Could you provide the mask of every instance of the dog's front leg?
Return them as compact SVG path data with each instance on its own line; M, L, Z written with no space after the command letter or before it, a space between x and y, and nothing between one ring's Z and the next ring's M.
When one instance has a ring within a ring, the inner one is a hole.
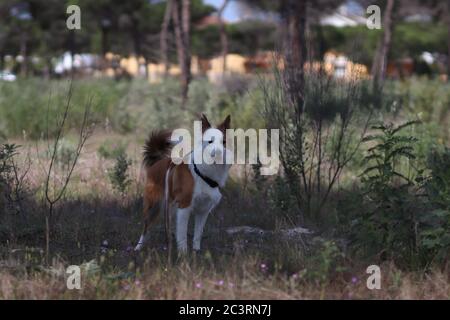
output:
M192 208L188 207L186 208L180 208L177 210L176 225L176 237L178 253L181 254L185 254L187 251L187 230L189 218Z
M205 211L201 212L196 212L195 221L195 226L193 242L193 248L195 251L199 251L201 246L201 242L202 236L204 229L205 224L209 215L213 209L217 206L220 201L222 195L218 192L216 192L209 206Z
M204 228L207 219L211 210L206 210L208 211L196 213L195 216L195 226L193 242L193 248L196 252L200 250L201 241Z

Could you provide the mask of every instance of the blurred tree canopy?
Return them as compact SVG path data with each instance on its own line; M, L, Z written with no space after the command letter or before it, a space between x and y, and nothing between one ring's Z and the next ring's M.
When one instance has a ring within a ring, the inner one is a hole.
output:
M159 0L43 0L1 0L0 5L0 68L3 64L5 55L30 57L37 56L50 63L50 58L60 55L64 52L79 53L94 53L103 54L109 51L126 56L133 54L144 56L147 60L155 60L159 55L159 34L166 3ZM203 0L191 0L191 23L194 24L215 11L214 7L204 4ZM66 21L69 16L66 12L68 5L78 5L81 10L81 30L67 30ZM25 70L28 63L20 63Z
M253 55L262 50L273 50L276 42L277 27L275 23L260 21L262 20L247 20L240 22L226 25L226 30L229 40L229 52L245 55ZM209 58L215 56L221 52L221 47L219 29L219 25L211 25L204 28L197 29L193 32L192 47L193 54L197 55L202 58Z
M66 52L103 54L107 52L114 52L124 56L139 55L150 61L160 61L160 32L167 1L154 0L0 0L0 70L4 68L4 57L8 55L24 57L24 62L20 63L20 72L25 74L31 71L30 57L39 57L38 62L33 62L34 68L50 70L52 59ZM308 27L312 31L310 40L314 46L321 46L312 57L318 60L324 52L332 49L344 53L356 61L371 66L381 31L367 29L365 25L339 28L318 25L319 17L336 9L344 1L336 0L308 1ZM400 7L397 15L401 17L422 10L429 10L433 18L430 22L396 22L389 59L418 56L424 51L446 54L448 50L448 27L445 23L445 7L441 6L439 1L429 0L425 1L412 1ZM279 19L283 14L283 6L289 4L291 0L233 0L255 10L273 14L274 19L247 20L226 25L226 31L229 39L228 52L246 55L251 55L263 50L274 50L283 35ZM192 54L207 58L219 55L221 51L219 24L198 25L202 19L214 13L216 9L200 0L191 0L191 38ZM66 29L67 7L73 3L81 7L81 30L70 30ZM169 59L175 62L174 40L170 39Z
M393 38L390 59L396 59L410 57L415 58L419 56L425 51L445 54L447 49L447 27L441 23L435 22L423 23L411 22L409 23L403 22L397 24L396 28L393 34ZM342 52L358 62L368 65L370 65L375 52L380 31L367 29L366 26L348 27L337 28L325 25L322 29L324 39L324 43L327 50L333 49L337 51Z

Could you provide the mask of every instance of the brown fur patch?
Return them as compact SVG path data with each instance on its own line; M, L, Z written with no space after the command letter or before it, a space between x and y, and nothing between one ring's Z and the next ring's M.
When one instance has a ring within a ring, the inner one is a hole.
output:
M169 196L170 202L176 202L179 208L186 208L191 204L194 185L194 179L187 164L174 165L169 158L165 158L158 161L151 166L146 168L146 181L144 191L144 210L143 212L145 221L153 222L157 217L149 217L150 209L163 201L165 189L165 178L167 170L171 168L169 179ZM157 215L158 211L154 213Z
M186 208L191 204L194 186L194 179L191 173L187 164L181 164L174 167L172 171L172 175L169 183L170 189L170 194L171 200L173 200L177 203L179 208Z

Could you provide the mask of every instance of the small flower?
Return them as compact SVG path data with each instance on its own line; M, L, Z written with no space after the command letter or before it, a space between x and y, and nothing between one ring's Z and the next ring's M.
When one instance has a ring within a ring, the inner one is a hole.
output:
M228 284L230 288L233 288L234 286L234 284L230 282L229 284Z
M355 276L354 275L351 279L351 281L354 285L355 284L358 282L358 278Z
M263 271L265 271L267 269L267 265L263 263L260 265L260 266Z
M202 283L196 283L195 287L199 289L202 288Z
M126 284L128 285L126 285L122 288L126 291L128 291L130 289L130 285Z
M222 280L220 280L216 283L220 286L222 286L224 283L224 281Z
M140 285L140 281L138 280L136 280L135 283L136 286L139 286Z
M298 278L298 274L296 273L295 272L292 276L291 275L292 279L294 279L294 280Z
M108 250L108 246L109 244L107 240L104 240L101 245L100 248L101 253L106 253Z

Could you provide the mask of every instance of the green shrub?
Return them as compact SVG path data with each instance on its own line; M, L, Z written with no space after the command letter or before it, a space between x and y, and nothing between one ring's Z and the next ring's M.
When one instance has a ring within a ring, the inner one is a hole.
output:
M417 182L404 174L402 170L402 163L406 163L407 167L415 159L414 146L417 140L414 136L401 134L408 128L417 122L411 121L397 126L380 124L372 127L376 134L366 136L364 142L374 144L368 148L368 154L365 158L366 168L361 175L364 189L364 195L362 212L355 220L351 231L351 235L357 249L362 249L367 255L377 255L382 259L391 259L408 264L415 262L418 251L418 239L417 230L418 218L417 213L420 202L414 191L418 186Z
M14 156L18 154L18 148L20 147L14 144L2 144L4 145L0 145L0 184L6 184L10 179L10 175L12 174L13 168L14 170L13 165L11 161Z
M15 170L17 169L14 164L13 159L18 153L19 146L12 144L4 144L0 146L0 211L3 211L4 204L11 202L12 193L11 189L13 188ZM8 201L3 201L6 199Z
M65 138L62 138L58 144L56 152L55 159L56 162L60 167L63 171L69 170L73 162L76 157L77 150L77 146L71 141Z
M428 198L430 202L430 208L428 213L423 217L422 222L423 226L421 234L421 244L427 252L429 260L433 261L444 262L448 260L450 251L450 149L446 148L442 151L436 150L431 153L427 160L427 167L431 172L430 177L425 182L425 187Z
M312 243L313 249L313 254L306 261L306 265L307 267L305 275L306 277L316 281L323 289L329 280L333 278L333 274L341 273L345 271L344 262L345 255L338 246L335 241L323 239L319 237L314 238Z
M120 193L124 194L131 182L128 171L129 168L132 163L132 161L128 159L126 153L123 152L118 155L114 166L110 171L109 169L108 175L114 189L118 190Z

